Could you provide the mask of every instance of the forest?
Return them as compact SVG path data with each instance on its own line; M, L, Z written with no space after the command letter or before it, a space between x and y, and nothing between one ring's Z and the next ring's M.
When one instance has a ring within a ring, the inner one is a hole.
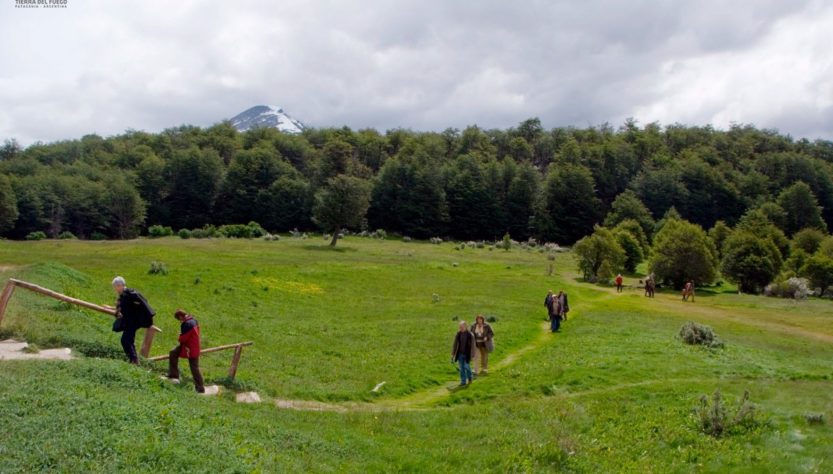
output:
M16 240L37 235L91 239L123 239L145 234L151 225L168 226L175 230L255 221L271 232L321 229L325 231L379 229L414 238L440 237L463 240L500 240L506 233L518 240L534 239L568 245L593 232L595 224L614 225L628 218L638 221L650 240L654 224L670 211L706 230L719 225L735 226L750 210L761 213L788 237L808 226L824 231L833 221L833 141L799 139L749 125L735 125L726 130L695 126L625 123L617 129L609 125L545 129L535 117L506 130L487 130L474 126L437 132L354 130L347 128L309 129L296 135L263 128L241 133L225 122L206 128L185 125L154 133L130 130L108 138L89 134L79 139L23 146L8 138L0 150L0 235Z

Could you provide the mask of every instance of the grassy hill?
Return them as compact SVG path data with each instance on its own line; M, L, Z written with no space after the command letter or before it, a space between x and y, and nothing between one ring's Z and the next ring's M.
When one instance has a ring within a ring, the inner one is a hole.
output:
M123 242L0 242L2 277L19 277L93 302L112 303L111 277L120 274L147 296L159 313L155 323L163 329L152 352L159 355L175 344L174 310L181 306L199 317L206 347L252 339L256 344L245 351L236 382L219 398L198 397L189 382L177 387L159 380L162 364L132 367L121 361L118 339L110 330L110 317L82 311L19 290L12 300L0 336L24 338L43 347L67 345L88 356L66 362L0 361L0 470L4 472L55 471L386 472L512 471L639 472L833 472L833 324L833 306L826 301L795 302L716 292L700 293L695 304L683 304L675 293L648 300L636 289L622 293L578 282L571 254L557 254L554 276L547 276L547 254L524 250L455 249L450 245L348 238L335 252L319 239L266 241L160 239ZM448 391L457 376L448 355L457 319L471 320L477 312L496 317L492 371L466 390ZM717 438L701 433L695 408L719 387L731 413L746 389L757 408L756 422ZM561 335L546 332L542 301L547 289L568 290L573 311ZM690 320L713 326L727 347L715 350L686 346L676 337L681 325ZM202 362L208 382L224 383L229 354L208 354ZM235 389L257 390L266 400L258 405L236 404L231 393ZM167 275L148 275L151 260L165 262ZM809 424L806 414L824 414L826 424ZM318 410L279 409L277 401ZM378 395L370 389L385 381Z

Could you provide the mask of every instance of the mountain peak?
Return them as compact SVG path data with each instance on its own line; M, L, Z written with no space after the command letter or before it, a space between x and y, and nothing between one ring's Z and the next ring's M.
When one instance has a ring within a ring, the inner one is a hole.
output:
M258 105L250 108L230 119L232 125L239 131L243 132L255 128L275 128L281 131L289 133L301 133L305 128L303 123L289 116L281 107L272 105Z

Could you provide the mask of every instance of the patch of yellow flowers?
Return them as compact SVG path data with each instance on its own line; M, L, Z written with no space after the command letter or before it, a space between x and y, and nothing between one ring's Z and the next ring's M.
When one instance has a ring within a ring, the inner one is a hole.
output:
M308 283L293 281L285 281L269 277L253 277L252 282L256 285L262 287L267 287L271 290L277 290L290 293L309 294L319 294L323 293L323 289L319 286L313 283Z

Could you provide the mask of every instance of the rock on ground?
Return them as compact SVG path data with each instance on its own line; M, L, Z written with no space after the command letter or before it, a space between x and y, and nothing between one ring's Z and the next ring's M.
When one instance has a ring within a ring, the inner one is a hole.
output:
M28 353L23 351L28 347L28 343L11 340L0 341L0 360L24 360L29 359L52 360L69 360L73 358L70 348L49 349L41 350L36 353Z

